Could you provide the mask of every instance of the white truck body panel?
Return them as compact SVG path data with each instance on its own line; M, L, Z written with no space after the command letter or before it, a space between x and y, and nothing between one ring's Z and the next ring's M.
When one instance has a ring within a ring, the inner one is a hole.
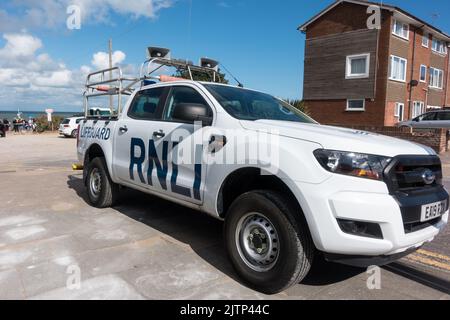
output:
M259 159L246 158L247 163L222 164L211 161L222 158L228 149L239 149L239 136L247 134L251 131L270 130L278 132L277 138L279 162L265 173L274 174L284 182L295 196L306 218L316 248L329 253L372 256L398 253L432 240L448 222L448 211L444 214L440 223L406 235L400 207L384 182L336 174L326 171L312 154L316 149L327 149L380 155L390 157L401 155L435 156L435 151L427 147L406 141L360 131L319 125L267 120L247 121L233 118L200 82L181 81L172 83L158 84L142 88L131 96L118 119L110 121L88 119L81 122L78 150L79 162L84 163L87 152L92 145L97 144L103 152L112 180L116 183L158 196L205 212L217 218L221 218L218 209L220 189L227 177L239 168L258 167ZM215 116L211 127L197 128L193 125L157 120L147 121L130 118L127 113L131 103L138 92L147 88L187 86L198 91L210 106ZM176 155L171 143L180 140L171 133L181 128L192 134L177 145L177 150L192 151L192 141L201 141L206 146L211 135L227 132L227 145L213 155L205 148L200 151L202 157L201 178L196 178L196 164L179 164L174 166ZM344 233L337 223L337 218L379 223L383 232L383 239L368 238ZM158 175L158 170L152 170L148 175L150 140L154 141L158 158L163 159L164 140L168 143L168 167L163 180ZM131 153L136 157L146 157L142 168L130 164ZM154 140L153 133L163 129L166 137ZM267 142L256 140L249 144L262 149ZM130 145L132 138L138 138L143 144L134 148ZM145 150L146 155L141 155L140 151ZM128 131L120 132L125 126Z

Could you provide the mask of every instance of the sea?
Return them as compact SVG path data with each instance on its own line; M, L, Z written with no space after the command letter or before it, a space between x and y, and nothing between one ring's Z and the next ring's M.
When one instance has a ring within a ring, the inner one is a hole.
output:
M38 118L39 116L46 115L46 113L42 111L21 111L21 118L27 120L31 118ZM1 111L0 109L0 120L7 119L11 122L13 119L17 117L17 111ZM56 110L54 114L53 112L53 116L60 116L65 118L75 116L82 114L81 112L57 112Z

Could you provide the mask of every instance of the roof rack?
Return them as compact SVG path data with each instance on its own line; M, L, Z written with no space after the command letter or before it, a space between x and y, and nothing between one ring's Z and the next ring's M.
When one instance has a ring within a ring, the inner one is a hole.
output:
M194 80L193 72L208 74L213 82L222 81L219 71L219 62L208 58L201 58L198 66L193 64L191 61L176 59L171 59L170 50L165 48L148 47L149 58L141 65L139 76L136 78L124 77L121 67L114 67L93 72L88 74L85 85L84 100L84 113L86 118L91 117L111 118L116 117L122 113L122 95L131 95L139 83L141 87L148 84L148 80L154 80L162 82L178 81L186 79L162 75L158 76L154 74L163 67L173 67L180 71L187 71L191 80ZM91 114L89 106L89 99L93 97L99 97L102 96L110 96L110 116ZM113 96L118 96L117 113L113 105Z

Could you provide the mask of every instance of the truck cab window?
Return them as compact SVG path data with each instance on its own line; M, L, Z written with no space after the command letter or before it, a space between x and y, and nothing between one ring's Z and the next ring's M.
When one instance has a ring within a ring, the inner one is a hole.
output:
M194 89L190 87L184 86L174 86L171 91L168 98L166 108L164 112L163 120L173 121L173 115L174 107L178 104L199 104L208 105L204 98ZM212 116L212 112L210 109L210 113Z
M129 117L136 119L152 120L157 119L158 115L158 111L162 96L165 88L161 87L144 90L137 93L130 107L128 114Z

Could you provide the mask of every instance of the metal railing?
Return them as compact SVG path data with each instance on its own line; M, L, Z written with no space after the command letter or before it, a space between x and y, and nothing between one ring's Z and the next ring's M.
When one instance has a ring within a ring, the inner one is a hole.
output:
M117 109L117 113L112 103L109 105L110 113L109 118L113 118L119 116L122 112L122 96L130 96L135 90L138 83L143 86L145 80L149 80L164 81L164 79L170 79L166 81L172 81L177 78L169 77L164 77L153 75L164 66L173 67L180 71L187 71L191 81L194 81L193 72L208 74L211 78L211 82L221 81L220 75L217 69L194 65L191 61L163 58L157 58L153 57L148 59L141 65L139 77L135 78L124 77L121 67L114 67L93 72L88 74L85 85L84 100L84 113L86 118L91 117L98 117L95 115L90 114L89 99L94 97L109 96L118 96ZM106 116L97 115L101 118Z

